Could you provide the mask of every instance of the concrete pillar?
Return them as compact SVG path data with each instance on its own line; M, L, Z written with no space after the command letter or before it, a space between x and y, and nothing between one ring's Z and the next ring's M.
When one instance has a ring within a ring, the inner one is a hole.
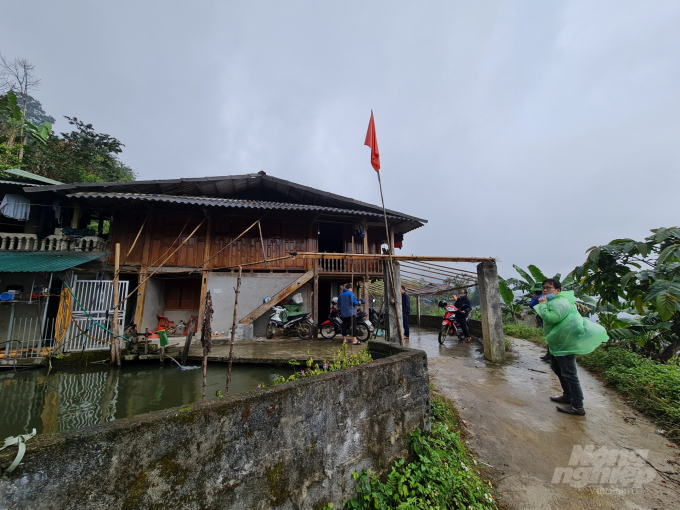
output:
M396 301L394 297L394 289L400 289L401 284L400 277L400 267L398 262L393 262L394 277L396 281L396 286L392 285L389 268L389 262L385 261L383 265L384 271L384 278L385 286L384 291L386 306L387 317L386 330L386 339L391 342L397 342L402 345L403 340L400 336L400 329L399 324L403 324L401 300L401 295L398 290Z
M505 347L501 309L501 298L498 283L498 276L496 262L482 262L477 267L480 304L480 308L482 319L482 326L484 350L484 354L485 358L496 363L504 359Z
M418 293L417 298L417 325L420 326L421 326L421 297Z

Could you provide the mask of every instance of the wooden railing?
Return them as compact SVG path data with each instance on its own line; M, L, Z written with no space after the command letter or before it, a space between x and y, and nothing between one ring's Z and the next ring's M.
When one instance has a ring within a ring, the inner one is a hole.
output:
M345 274L349 273L362 274L383 274L383 261L379 260L352 260L330 259L318 259L319 269L319 273L340 273Z
M80 252L99 251L109 251L109 241L95 236L89 236L78 238L72 238L68 236L60 235L50 235L41 240L34 234L4 233L0 233L0 251L76 251Z

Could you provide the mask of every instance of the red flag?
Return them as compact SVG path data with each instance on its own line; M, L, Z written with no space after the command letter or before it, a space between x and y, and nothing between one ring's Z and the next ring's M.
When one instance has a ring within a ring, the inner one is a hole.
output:
M375 171L379 171L380 167L380 158L374 120L373 113L372 111L365 142L365 145L371 147L371 163Z

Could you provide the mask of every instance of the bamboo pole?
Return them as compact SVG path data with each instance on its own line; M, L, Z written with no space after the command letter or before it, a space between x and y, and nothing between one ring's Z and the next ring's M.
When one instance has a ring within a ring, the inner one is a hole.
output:
M240 292L242 269L240 266L237 281L237 285L235 291L235 299L233 315L233 321L231 333L230 346L228 369L227 379L226 384L225 396L229 394L233 358L233 354L234 342L236 332L237 324L237 316L238 300Z
M118 320L119 296L119 281L120 259L120 243L115 243L114 266L113 291L113 318L112 329L113 335L111 347L111 361L116 363L119 368L121 367L120 344L120 336Z
M211 336L212 338L211 321L213 311L210 290L206 294L205 299L204 318L201 327L201 340L203 348L203 354L202 367L203 371L202 392L202 400L205 401L206 397L207 373L207 357L211 349Z

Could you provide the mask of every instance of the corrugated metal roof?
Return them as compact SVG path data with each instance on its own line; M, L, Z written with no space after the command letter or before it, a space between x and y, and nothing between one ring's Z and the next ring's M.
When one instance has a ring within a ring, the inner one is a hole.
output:
M360 210L279 202L270 202L258 200L247 200L224 198L198 197L149 194L124 193L81 192L66 195L70 198L105 200L110 199L158 202L191 205L237 208L246 208L262 210L314 211L341 214L349 214L359 216L367 216L382 217L382 214ZM387 216L394 219L407 219L407 217L394 215Z
M293 205L312 205L382 214L382 207L295 183L259 172L255 174L158 180L100 183L76 183L27 189L26 192L37 193L48 191L67 192L92 192L152 195L163 195L179 197L232 198L241 200L251 198L247 196L233 196L235 195L252 194L256 189L276 195ZM423 224L428 221L399 212L387 209L387 213L397 218L405 218Z
M35 181L44 183L50 185L61 185L64 183L51 179L26 171L19 169L7 169L9 170L4 170L4 172L21 177Z
M108 252L77 252L55 251L33 252L11 251L4 252L0 252L0 272L11 273L55 272L67 270L71 268L109 255Z
M13 181L4 179L0 177L0 184L8 184L26 186L40 186L40 184L30 183L23 181L22 182L18 181Z

